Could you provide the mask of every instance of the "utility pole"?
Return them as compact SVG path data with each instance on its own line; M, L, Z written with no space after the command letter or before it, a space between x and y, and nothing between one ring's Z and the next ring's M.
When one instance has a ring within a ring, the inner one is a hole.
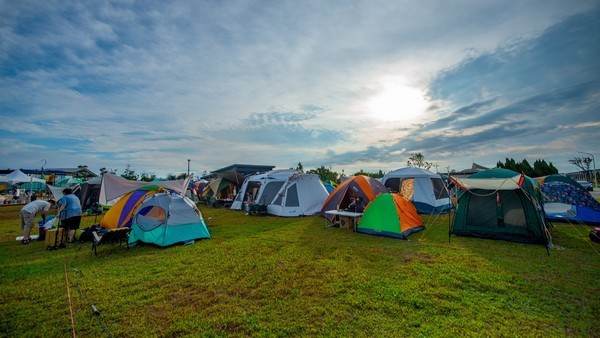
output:
M597 185L596 166L595 168L595 159L593 155L593 154L585 152L580 151L576 151L579 153L586 154L590 156L591 156L593 163L594 172L593 181L592 183L593 187L596 187Z

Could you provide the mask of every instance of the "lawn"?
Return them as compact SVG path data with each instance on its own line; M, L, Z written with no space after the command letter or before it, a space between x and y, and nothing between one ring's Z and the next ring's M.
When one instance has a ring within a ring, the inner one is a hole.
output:
M101 245L95 258L90 243L73 244L65 249L45 251L43 241L22 246L14 237L20 236L17 206L0 207L0 253L1 271L0 335L8 337L23 336L67 337L74 332L81 337L268 336L445 336L600 336L600 246L587 238L590 227L556 223L552 231L555 248L548 253L543 246L453 236L448 239L448 216L424 218L427 230L412 235L407 241L358 234L346 229L327 228L325 219L317 216L296 218L246 216L240 212L217 208L201 208L213 238L190 245L162 248L141 244L130 250L118 245ZM95 216L83 216L84 226L93 224Z

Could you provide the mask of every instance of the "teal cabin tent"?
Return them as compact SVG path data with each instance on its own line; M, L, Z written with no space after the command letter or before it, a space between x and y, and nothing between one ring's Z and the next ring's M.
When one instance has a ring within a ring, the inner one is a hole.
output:
M542 200L537 181L513 171L505 169L496 168L480 172L463 179L451 177L452 181L459 187L458 198L458 206L451 227L451 233L456 235L505 240L513 242L547 244L549 243L549 236L544 218Z

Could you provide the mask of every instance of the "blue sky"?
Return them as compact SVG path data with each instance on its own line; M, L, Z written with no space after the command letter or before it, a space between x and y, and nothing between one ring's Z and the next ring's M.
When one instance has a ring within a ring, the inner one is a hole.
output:
M466 169L474 162L489 167L506 158L551 161L562 173L578 170L567 161L583 151L594 154L600 146L600 3L596 1L234 1L0 1L0 60L1 168L39 168L45 159L47 167L71 167L84 164L97 173L101 167L122 171L128 165L136 171L162 175L185 172L189 158L192 173L209 171L235 163L276 165L277 169L295 167L300 161L307 170L323 165L339 172L391 170L404 167L411 154L420 152L441 171Z

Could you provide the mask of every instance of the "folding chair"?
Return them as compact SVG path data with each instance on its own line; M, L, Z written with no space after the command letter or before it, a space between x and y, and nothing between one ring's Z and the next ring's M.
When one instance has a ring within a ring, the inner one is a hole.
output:
M125 227L123 228L113 229L102 232L98 231L93 231L93 242L92 249L94 252L95 256L97 256L97 247L104 244L113 244L117 243L121 245L123 241L127 242L131 228Z

